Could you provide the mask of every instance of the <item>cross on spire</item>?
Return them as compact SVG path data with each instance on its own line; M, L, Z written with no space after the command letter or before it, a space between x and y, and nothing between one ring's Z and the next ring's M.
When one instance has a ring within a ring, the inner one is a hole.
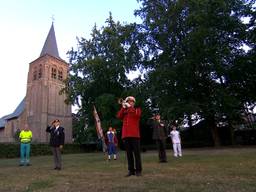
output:
M52 21L53 24L55 20L54 15L53 14L51 17Z

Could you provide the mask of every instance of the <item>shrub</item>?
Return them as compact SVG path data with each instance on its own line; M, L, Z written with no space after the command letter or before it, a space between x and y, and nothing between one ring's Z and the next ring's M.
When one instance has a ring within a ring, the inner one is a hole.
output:
M1 143L0 145L0 149L1 153L0 154L0 158L16 158L20 156L20 145L17 143ZM92 146L88 145L82 145L84 146L77 144L65 144L64 147L63 153L66 154L76 153L89 152L96 150L96 148ZM31 156L50 155L51 153L51 147L48 145L50 144L31 144Z

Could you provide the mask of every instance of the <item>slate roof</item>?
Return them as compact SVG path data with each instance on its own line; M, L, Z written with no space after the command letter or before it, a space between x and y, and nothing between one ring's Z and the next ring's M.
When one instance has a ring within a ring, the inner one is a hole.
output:
M40 56L40 57L43 56L47 54L53 56L53 57L61 59L59 55L57 44L56 38L55 36L55 32L53 22L50 29L50 30L48 34L42 50Z
M25 108L25 98L24 98L17 107L14 111L14 112L8 115L4 116L1 118L0 119L0 128L4 128L7 121L8 120L19 117L24 110Z
M5 125L6 121L4 119L0 118L0 129L5 127Z

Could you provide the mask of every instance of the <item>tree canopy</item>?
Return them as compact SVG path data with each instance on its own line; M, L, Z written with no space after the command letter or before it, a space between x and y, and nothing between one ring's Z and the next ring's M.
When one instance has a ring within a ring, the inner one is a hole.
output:
M222 121L230 122L236 120L239 115L244 108L246 102L250 100L255 104L255 98L251 93L255 86L255 61L249 58L254 47L252 39L247 38L253 36L251 31L255 29L255 8L253 8L254 1L228 0L197 0L181 1L160 0L156 1L150 0L141 0L142 8L136 12L144 21L141 27L148 42L147 46L151 52L151 56L150 62L147 61L144 66L154 68L147 75L147 82L150 87L149 93L152 99L156 100L163 113L168 117L172 119L182 119L186 118L191 119L195 114L199 115L200 119L205 119L212 128L215 144L219 145L218 135L216 131L217 124ZM252 49L247 53L243 48L246 45ZM244 18L249 19L248 23L244 22Z
M64 92L68 93L68 97L67 102L78 105L79 109L78 115L82 122L89 125L89 129L93 127L92 106L95 105L103 121L102 124L106 130L109 126L115 126L119 124L115 117L118 107L117 100L131 92L133 84L129 78L128 80L127 73L131 70L136 70L142 57L138 47L134 41L136 34L136 24L123 25L113 20L111 13L106 21L106 25L99 29L95 24L91 34L91 39L82 38L78 39L78 50L73 49L69 51L70 61L70 75L67 81L67 85Z
M115 99L132 94L136 97L145 112L142 117L146 121L153 109L159 109L162 115L166 118L180 123L186 119L190 126L199 119L204 120L211 129L215 145L220 145L217 128L221 123L228 124L230 127L240 119L241 115L248 107L255 106L256 101L255 90L256 78L255 25L255 0L152 0L137 0L141 5L140 9L135 11L135 15L141 17L143 24L122 24L114 21L111 14L106 21L106 25L99 29L95 26L92 31L90 40L84 38L78 39L79 49L69 51L70 59L70 74L65 91L69 94L68 100L80 106L82 117L87 119L88 124L92 125L91 110L92 105L97 103L104 122L104 127L113 124L119 126L120 122L115 119L115 114L118 109ZM127 74L135 70L141 70L141 76L134 80L129 79Z

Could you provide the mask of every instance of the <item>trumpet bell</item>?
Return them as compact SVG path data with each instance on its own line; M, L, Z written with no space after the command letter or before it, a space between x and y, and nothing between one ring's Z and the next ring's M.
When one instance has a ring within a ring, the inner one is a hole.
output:
M121 104L125 101L121 98L118 99L118 104Z

